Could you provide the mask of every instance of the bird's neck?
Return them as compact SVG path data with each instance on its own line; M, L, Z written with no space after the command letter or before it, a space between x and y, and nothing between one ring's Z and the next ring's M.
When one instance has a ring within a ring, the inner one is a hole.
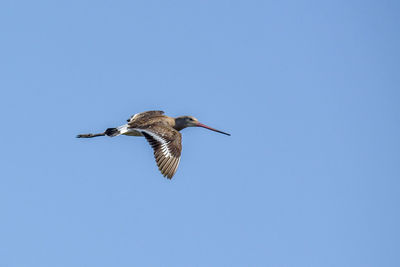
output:
M172 127L175 129L178 131L179 131L187 127L185 124L185 123L184 119L177 117L179 118L175 118L175 125Z

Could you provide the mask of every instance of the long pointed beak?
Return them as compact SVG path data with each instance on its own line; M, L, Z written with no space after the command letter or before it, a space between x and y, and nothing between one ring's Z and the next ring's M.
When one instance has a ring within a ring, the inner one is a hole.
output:
M197 123L196 126L198 127L202 127L216 132L230 136L230 134L228 133L223 132L210 127L201 123Z

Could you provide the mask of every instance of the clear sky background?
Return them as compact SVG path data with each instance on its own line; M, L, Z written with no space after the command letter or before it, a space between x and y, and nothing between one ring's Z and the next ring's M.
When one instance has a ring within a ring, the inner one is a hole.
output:
M0 221L0 267L143 266L318 266L400 266L400 91L400 1L109 1L6 1L0 3L0 116L1 120ZM100 131L123 124L130 114L159 108L171 116L193 115L205 124L232 133L230 137L199 128L183 129L183 151L179 170L172 181L163 178L156 167L152 150L144 138L129 137L86 139L76 139L75 134Z

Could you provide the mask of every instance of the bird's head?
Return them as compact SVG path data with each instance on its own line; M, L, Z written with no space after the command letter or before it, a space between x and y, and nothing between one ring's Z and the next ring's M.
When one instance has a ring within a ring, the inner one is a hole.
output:
M195 118L191 116L180 116L175 119L175 127L177 130L181 130L187 127L201 127L220 133L230 136L230 134L217 130L201 123Z
M182 129L188 127L193 127L197 126L198 120L195 118L191 116L180 116L175 119L175 121L177 125L182 127Z

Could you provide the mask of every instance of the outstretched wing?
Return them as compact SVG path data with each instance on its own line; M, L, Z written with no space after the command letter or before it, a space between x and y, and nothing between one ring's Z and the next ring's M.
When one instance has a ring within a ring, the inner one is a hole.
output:
M147 117L162 115L164 114L164 111L145 111L147 112L143 112L132 115L127 121L128 122L132 122L133 120L140 119Z
M150 144L154 151L154 156L159 169L164 177L171 179L176 172L180 161L181 151L182 147L181 142L181 134L176 130L170 127L163 125L152 125L144 129L140 129L136 128L135 130L140 131Z

